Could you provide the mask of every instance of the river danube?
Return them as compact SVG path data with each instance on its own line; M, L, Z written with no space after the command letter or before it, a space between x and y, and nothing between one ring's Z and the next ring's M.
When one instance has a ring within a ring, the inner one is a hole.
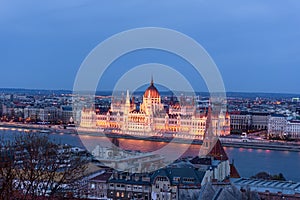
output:
M240 148L224 147L231 161L234 160L234 163L242 177L249 177L259 172L264 171L273 174L283 173L287 180L300 182L300 152L278 151L268 150L252 149ZM179 152L184 152L181 156L195 156L199 154L200 145L193 145L161 142L126 139L119 138L118 141L120 148L127 150L138 150L144 152L153 152L164 148L164 152L167 156L171 156ZM107 138L98 136L84 135L79 136L75 134L50 133L48 137L58 143L74 145L74 146L85 147L90 150L99 144L102 146L110 147L111 145ZM24 133L22 128L14 130L10 129L0 129L0 136L2 139L12 139L17 133Z

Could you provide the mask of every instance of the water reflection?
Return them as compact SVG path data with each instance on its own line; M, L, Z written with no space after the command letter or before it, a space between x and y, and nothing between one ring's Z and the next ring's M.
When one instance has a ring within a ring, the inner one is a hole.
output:
M257 149L256 152L258 153L262 153L264 151L261 149Z

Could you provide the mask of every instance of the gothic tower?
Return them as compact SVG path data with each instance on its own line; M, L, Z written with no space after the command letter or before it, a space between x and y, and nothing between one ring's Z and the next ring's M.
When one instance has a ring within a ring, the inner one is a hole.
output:
M204 157L208 155L216 143L218 139L217 136L219 135L217 134L218 128L218 123L216 122L218 118L216 119L215 113L212 112L211 104L210 106L209 104L207 115L205 131L203 138L203 143L200 150L199 155L200 157Z

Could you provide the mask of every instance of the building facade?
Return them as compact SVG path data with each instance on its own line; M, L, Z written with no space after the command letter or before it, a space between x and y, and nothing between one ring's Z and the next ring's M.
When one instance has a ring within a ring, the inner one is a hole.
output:
M286 127L287 123L287 120L285 116L280 114L275 114L271 116L268 122L268 135L272 136L273 135L281 136L285 134Z
M269 118L268 125L268 135L271 137L287 138L296 139L300 139L300 120L288 120L284 115L276 114L277 115L273 115Z
M151 196L152 200L158 200L162 199L169 200L173 200L186 199L187 194L191 194L193 200L198 198L200 191L201 185L204 185L203 181L206 174L206 171L199 171L193 168L182 168L184 167L178 168L170 167L168 168L164 168L156 171L152 176L152 189Z
M231 130L235 130L239 131L239 130L243 131L248 130L251 128L251 115L247 113L238 112L234 112L230 114L230 122Z
M116 172L113 176L108 182L108 191L107 195L108 199L125 199L123 200L139 199L150 200L151 198L151 185L150 178L149 174L136 174L138 173L133 174L121 172L119 173Z
M257 112L236 111L230 113L230 123L231 131L235 132L250 131L252 130L256 131L263 130L267 130L268 128L268 122L271 114L262 112L261 113Z
M292 120L287 122L286 130L286 134L287 134L293 139L298 139L299 141L300 137L300 120Z
M91 199L108 199L107 195L108 193L108 182L109 180L112 176L112 172L108 171L105 171L105 172L101 174L90 179L88 183L89 190L88 194L88 198Z
M206 113L201 113L196 111L196 107L192 105L175 105L171 106L167 113L161 101L161 97L152 80L150 85L146 90L144 94L142 103L137 107L133 99L131 102L128 90L127 93L125 103L115 102L111 102L111 107L109 112L102 114L96 114L94 110L88 109L83 110L81 114L81 127L90 128L98 128L96 127L114 129L127 134L136 134L136 133L148 135L161 135L165 133L171 134L173 137L202 138L205 130L207 117ZM230 117L225 110L220 114L218 123L220 135L226 135L230 134Z

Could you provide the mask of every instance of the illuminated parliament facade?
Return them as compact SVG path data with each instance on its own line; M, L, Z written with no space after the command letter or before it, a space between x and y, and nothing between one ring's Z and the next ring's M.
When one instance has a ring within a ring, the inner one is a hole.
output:
M169 134L173 137L186 137L202 139L205 131L207 119L207 112L203 112L201 113L196 111L196 107L192 105L183 105L169 106L168 112L166 110L161 102L161 96L154 84L152 79L150 85L143 94L143 100L138 109L134 102L130 100L129 92L127 91L125 103L118 103L112 102L110 109L107 113L102 114L98 114L92 109L86 109L81 112L81 121L80 126L84 128L95 128L115 130L120 133L129 134L145 135L149 136ZM219 135L228 135L230 132L230 118L227 112L223 111L218 117L217 123Z

